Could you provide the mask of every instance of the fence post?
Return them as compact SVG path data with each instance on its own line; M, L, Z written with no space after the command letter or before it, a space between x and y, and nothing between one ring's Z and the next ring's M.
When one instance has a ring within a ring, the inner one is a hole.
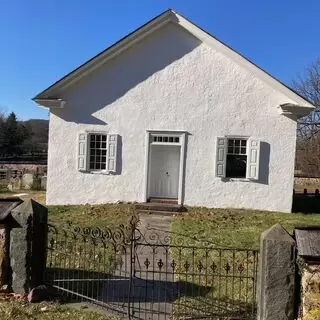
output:
M258 320L293 320L295 311L294 305L295 299L295 241L279 223L261 233L259 270L258 277L258 289L257 293L258 315Z
M10 259L12 271L12 288L15 293L28 293L33 288L43 283L43 278L45 269L47 236L47 208L32 200L27 200L12 210L11 214L17 225L12 227L10 238Z

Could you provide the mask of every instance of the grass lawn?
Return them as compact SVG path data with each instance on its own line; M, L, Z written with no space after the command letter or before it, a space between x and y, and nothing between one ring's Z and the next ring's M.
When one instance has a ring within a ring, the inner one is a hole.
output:
M171 243L178 246L170 248L171 256L177 263L177 278L188 282L194 288L193 292L201 292L198 288L208 288L201 294L181 297L175 304L174 309L175 313L186 312L195 312L205 315L209 305L210 313L214 309L218 314L222 310L229 316L238 315L249 316L254 310L255 291L253 278L256 272L257 262L257 254L252 251L226 250L216 248L228 248L259 249L260 233L280 222L291 234L295 226L302 225L320 225L320 214L306 214L267 212L245 210L225 209L188 208L188 213L174 217L171 227L172 234ZM185 248L181 249L180 245L191 246L202 246L207 249L197 249ZM186 264L190 265L187 272L185 268ZM210 269L212 265L216 266L214 271ZM201 271L198 265L202 266Z
M196 239L208 241L219 247L227 247L255 249L259 249L259 242L261 233L275 224L279 223L285 227L291 234L295 226L308 225L320 225L320 214L282 213L245 210L227 209L188 208L188 214L176 216L172 224L171 229L176 234L186 236L186 241L190 245L196 245L200 242L192 239ZM181 238L179 235L177 238Z
M98 227L102 228L104 227L113 228L117 227L121 225L126 225L129 223L133 210L132 205L126 204L107 204L103 205L77 205L55 206L48 206L48 217L49 223L58 224L66 224L71 221L75 226L93 227Z
M80 309L80 310L68 308L62 305L54 303L49 303L45 302L37 304L31 304L21 299L18 300L0 301L0 319L3 320L59 320L69 320L73 319L82 320L116 320L121 318L110 316L105 316L99 313L90 311L86 309Z

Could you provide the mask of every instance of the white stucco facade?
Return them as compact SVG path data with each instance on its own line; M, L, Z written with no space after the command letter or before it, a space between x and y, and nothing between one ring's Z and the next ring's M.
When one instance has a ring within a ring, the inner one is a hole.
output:
M193 206L245 208L287 212L291 212L296 136L296 121L279 113L279 105L294 102L287 96L260 79L254 74L229 57L193 36L178 25L169 23L140 41L77 82L59 92L59 97L67 102L63 109L50 109L47 204L93 204L123 201L145 202L146 198L146 174L147 130L186 132L184 166L181 200L183 204ZM245 179L222 179L215 176L216 138L227 135L252 137L261 140L259 178L256 182ZM118 172L110 175L98 173L80 172L77 168L77 153L78 133L86 131L95 131L118 134L120 138L118 145L119 155L117 160Z

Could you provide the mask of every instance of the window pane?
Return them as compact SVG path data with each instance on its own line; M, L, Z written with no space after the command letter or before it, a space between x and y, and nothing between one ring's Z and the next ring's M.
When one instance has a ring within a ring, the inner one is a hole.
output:
M105 169L106 167L105 162L106 164L107 143L106 144L107 137L106 135L102 135L92 134L90 137L89 161L89 168L92 170L96 170Z
M246 168L247 156L245 155L227 155L227 156L226 177L233 178L245 178L246 176Z

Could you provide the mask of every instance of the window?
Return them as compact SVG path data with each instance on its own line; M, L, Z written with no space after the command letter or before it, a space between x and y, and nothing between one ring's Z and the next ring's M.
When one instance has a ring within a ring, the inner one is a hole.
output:
M106 168L107 145L107 135L103 134L90 134L89 137L89 169L92 170L105 170Z
M247 155L246 153L247 149L247 140L243 139L228 139L227 161L226 162L226 177L231 178L244 178L246 177Z
M117 146L118 134L112 134L89 132L91 133L80 133L78 136L78 153L77 166L79 171L85 171L104 172L116 172L117 158Z
M215 173L217 177L226 178L244 178L254 180L258 180L259 176L259 165L260 145L260 141L252 138L230 137L218 137L216 145L216 168Z

